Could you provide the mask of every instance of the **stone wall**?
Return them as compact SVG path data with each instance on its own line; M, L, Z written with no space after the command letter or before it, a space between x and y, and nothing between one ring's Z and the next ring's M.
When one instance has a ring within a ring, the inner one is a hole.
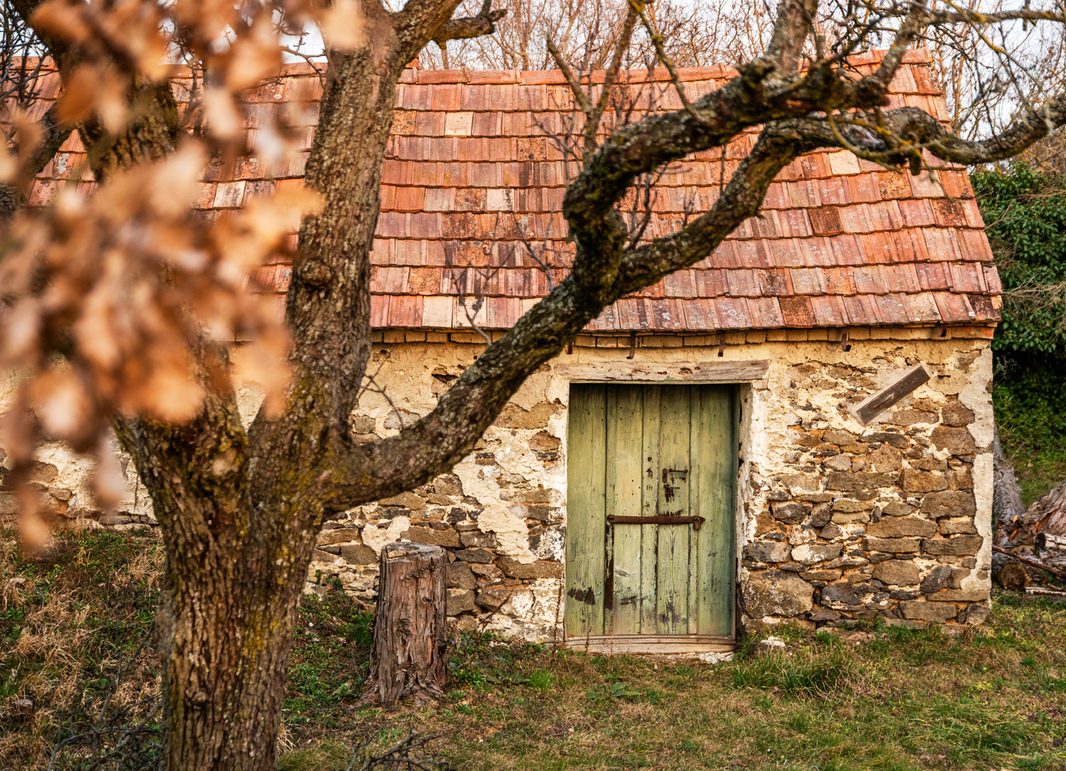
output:
M764 359L771 362L769 376L744 388L738 513L738 598L742 627L753 632L787 621L811 628L881 618L888 624L979 623L987 616L990 586L991 446L991 354L986 331L939 340L927 328L874 336L883 331L852 330L850 352L816 332L731 335L721 360L714 338L642 338L634 359L628 360L627 338L587 338L530 379L472 454L451 473L423 489L353 511L326 530L311 573L320 583L329 574L366 599L374 597L377 556L383 543L399 538L438 544L449 548L449 612L461 626L544 640L560 639L565 519L566 365L595 363L625 367L650 363L680 367L685 363ZM394 335L375 354L379 375L400 415L383 398L371 396L355 426L367 438L397 430L401 421L423 413L481 347ZM861 426L847 411L918 362L925 364L933 379L869 426Z
M448 550L448 611L458 625L543 641L561 640L566 503L567 366L593 363L617 369L651 365L667 373L697 362L770 361L768 377L743 386L737 516L738 602L741 627L754 632L788 621L810 628L875 620L904 625L980 623L988 613L991 546L991 329L952 329L941 339L930 329L850 329L851 350L843 350L829 330L731 333L719 359L718 337L642 336L630 361L628 337L580 337L573 349L532 375L468 458L425 487L348 512L325 524L309 573L310 592L335 582L369 602L375 597L378 555L385 542L405 540L441 545ZM484 347L479 336L467 333L393 333L378 333L371 369L387 394L367 393L352 424L364 442L392 433L425 412ZM921 361L933 379L866 427L847 411ZM66 477L84 467L42 457L42 492L60 500L75 489ZM130 499L117 515L119 523L152 521L142 488L131 473ZM255 396L249 391L241 405L247 417L254 413Z
M918 626L927 622L980 624L987 616L990 587L991 448L993 428L990 407L991 358L988 346L974 346L940 358L927 351L898 349L871 356L868 367L842 362L795 362L779 368L775 386L755 388L756 402L764 401L766 413L785 411L773 432L774 440L748 450L745 542L741 554L741 608L747 624L756 628L791 617L808 626L880 619L890 624ZM858 402L881 386L878 375L896 373L921 360L934 374L933 380L869 427L862 427L841 410L849 402Z

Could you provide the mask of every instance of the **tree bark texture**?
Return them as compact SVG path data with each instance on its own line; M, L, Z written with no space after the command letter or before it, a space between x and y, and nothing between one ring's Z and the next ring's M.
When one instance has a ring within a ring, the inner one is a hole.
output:
M993 459L994 468L993 475L993 507L994 541L998 546L1008 546L1012 539L1012 531L1016 528L1015 524L1025 512L1022 496L1015 474L1013 466L1004 456L997 425L995 429Z
M362 703L391 707L405 698L413 698L417 706L442 698L447 676L446 583L445 578L446 564L444 550L438 546L399 543L385 545L381 551L378 596L370 671Z

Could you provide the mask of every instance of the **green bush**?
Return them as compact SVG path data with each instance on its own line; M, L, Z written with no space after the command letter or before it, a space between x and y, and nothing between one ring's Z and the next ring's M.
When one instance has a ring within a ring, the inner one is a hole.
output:
M1024 164L1015 164L1006 171L981 171L971 176L1004 289L1003 317L993 342L995 361L994 401L997 421L1006 454L1014 462L1026 506L1066 478L1066 452L1061 439L1066 433L1066 177L1037 173Z

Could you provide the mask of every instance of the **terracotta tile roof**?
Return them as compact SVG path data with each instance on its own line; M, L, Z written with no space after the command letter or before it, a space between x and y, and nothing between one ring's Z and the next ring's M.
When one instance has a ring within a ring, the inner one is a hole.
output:
M948 166L917 177L889 171L840 151L809 153L783 170L769 190L760 216L746 221L707 259L607 308L589 327L591 331L708 330L875 325L991 324L998 320L1001 288L965 169ZM372 325L387 328L456 328L469 326L476 298L485 297L475 320L483 328L507 328L567 273L573 251L560 210L567 177L575 171L546 132L561 132L574 115L571 96L559 72L470 72L406 70L397 91L395 120L382 177L382 209L372 258ZM723 160L716 150L676 163L660 180L645 238L666 234L682 225L688 209L704 209L716 199ZM222 168L211 169L195 205L204 210L235 207L276 185L298 184L318 107L293 112L306 125L304 154L286 165L279 176L266 180L253 159L238 164L224 179ZM945 119L942 99L925 54L914 51L893 83L892 106L914 105ZM250 131L297 90L321 93L316 80L304 66L291 66L283 79L248 93ZM32 202L46 203L58 183L84 166L81 144L73 137L40 177ZM721 84L732 72L721 67L681 70L687 93L693 98ZM284 292L292 271L277 264L263 268L252 283L263 291ZM756 135L749 131L726 148L726 176L749 149ZM661 71L651 78L661 109L681 106ZM852 60L858 70L869 70L879 58L874 53ZM633 73L631 83L647 92L648 73Z

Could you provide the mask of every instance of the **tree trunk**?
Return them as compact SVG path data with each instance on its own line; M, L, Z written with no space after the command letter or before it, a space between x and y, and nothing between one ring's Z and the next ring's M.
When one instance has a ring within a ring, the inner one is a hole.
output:
M370 672L363 699L363 704L379 704L388 708L410 695L419 706L442 697L447 676L446 659L446 624L445 555L441 547L419 544L388 544L381 551L378 600Z
M161 629L168 632L160 638L168 771L273 771L276 767L276 740L280 727L290 645L311 547L290 534L291 562L286 563L254 537L234 548L219 546L201 553L198 570L168 557L166 584L160 603ZM274 563L271 569L262 567L266 561Z
M1006 547L1013 539L1013 533L1019 520L1025 512L1020 489L1012 465L1005 459L1002 449L997 425L995 429L993 461L994 466L993 509L994 541L997 545Z

